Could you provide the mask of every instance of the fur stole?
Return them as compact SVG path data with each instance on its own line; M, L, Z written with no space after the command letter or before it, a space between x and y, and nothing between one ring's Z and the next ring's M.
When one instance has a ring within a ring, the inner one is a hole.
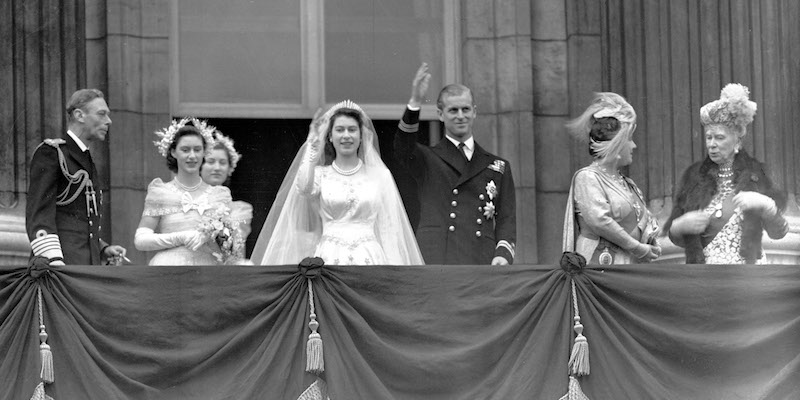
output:
M683 175L680 186L677 191L671 215L664 227L664 231L668 232L673 220L690 211L703 209L709 204L716 191L716 183L719 166L707 158L690 166ZM733 170L734 194L743 191L754 191L768 196L774 200L780 212L785 209L787 198L785 193L777 189L765 171L763 164L742 150L734 157ZM759 211L746 211L743 216L742 237L740 249L740 255L750 264L760 257L762 252L761 241L763 230L762 220ZM703 247L700 235L691 235L685 237L686 264L704 264Z

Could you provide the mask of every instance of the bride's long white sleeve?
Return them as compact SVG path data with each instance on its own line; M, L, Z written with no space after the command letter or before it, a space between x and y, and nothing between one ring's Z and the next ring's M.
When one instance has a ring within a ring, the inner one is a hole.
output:
M315 177L317 162L319 157L318 142L313 142L309 141L305 147L305 152L298 170L297 177L295 183L296 188L301 195L309 197L316 196L319 192L319 185L316 175Z

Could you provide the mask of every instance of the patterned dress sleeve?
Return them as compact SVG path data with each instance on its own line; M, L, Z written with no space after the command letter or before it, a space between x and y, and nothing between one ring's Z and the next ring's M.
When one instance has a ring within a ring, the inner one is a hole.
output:
M179 197L167 184L163 182L161 178L155 178L148 186L144 205L143 216L158 217L179 212L181 211Z

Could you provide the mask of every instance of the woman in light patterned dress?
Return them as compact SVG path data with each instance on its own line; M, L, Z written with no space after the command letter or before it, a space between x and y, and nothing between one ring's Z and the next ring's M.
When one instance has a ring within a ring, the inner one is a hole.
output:
M613 92L597 93L594 100L582 115L567 124L568 131L575 137L588 143L588 151L595 159L590 165L575 172L568 197L566 209L562 243L562 251L575 251L584 256L589 263L605 265L649 262L659 257L661 250L655 239L659 226L647 208L644 196L632 179L622 175L619 169L633 162L633 150L637 147L632 138L636 127L636 114L632 106L621 96Z
M219 219L230 213L231 197L229 189L223 186L211 186L202 181L200 174L200 168L207 149L213 146L214 142L208 127L198 121L193 122L200 127L185 124L190 120L184 119L157 133L162 139L155 143L174 175L173 179L163 183L161 178L154 179L148 186L143 213L134 240L135 247L141 251L156 251L148 265L215 265L221 263L213 253L219 253L220 248L209 234L197 228L210 219Z
M424 263L393 177L381 160L374 128L371 121L360 107L351 101L344 101L334 106L320 118L314 117L306 143L302 146L289 170L257 241L251 257L256 264L265 265L297 264L304 258L312 255L322 258L326 264L359 265L408 265Z
M786 195L775 186L765 171L764 165L749 155L742 148L742 140L756 112L756 103L749 100L749 89L739 84L729 84L722 90L720 98L703 106L700 112L705 133L706 159L690 166L684 174L675 196L673 212L666 225L671 241L685 249L687 264L758 264L766 262L761 245L763 230L773 239L780 239L788 233L788 224L782 214L786 204Z

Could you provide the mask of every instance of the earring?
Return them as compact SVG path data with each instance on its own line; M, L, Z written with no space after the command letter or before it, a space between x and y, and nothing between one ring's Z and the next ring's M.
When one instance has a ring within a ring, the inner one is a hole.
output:
M734 154L738 154L739 152L739 148L737 147L739 146L735 147L734 152Z

